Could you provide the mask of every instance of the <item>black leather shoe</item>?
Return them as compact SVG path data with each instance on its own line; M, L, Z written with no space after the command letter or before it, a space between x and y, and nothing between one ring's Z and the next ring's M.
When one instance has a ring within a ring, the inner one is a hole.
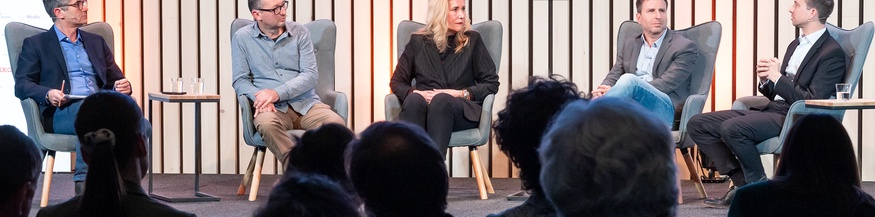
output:
M79 182L74 182L75 184L75 188L74 188L76 197L77 196L82 195L84 192L85 186L85 182L83 181L77 181Z
M712 208L719 208L724 209L729 207L734 197L735 192L738 188L735 186L731 186L730 188L723 197L719 198L710 198L703 201L704 205L705 205Z

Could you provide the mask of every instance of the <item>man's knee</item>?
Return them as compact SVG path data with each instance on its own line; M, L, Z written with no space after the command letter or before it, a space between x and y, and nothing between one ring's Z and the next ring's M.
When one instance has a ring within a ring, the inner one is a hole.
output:
M621 75L614 86L620 86L632 84L641 80L640 78L633 74L626 73L626 74Z
M434 109L448 109L448 108L454 100L455 100L453 96L446 94L441 93L434 96L431 101L429 105L429 111L433 110Z

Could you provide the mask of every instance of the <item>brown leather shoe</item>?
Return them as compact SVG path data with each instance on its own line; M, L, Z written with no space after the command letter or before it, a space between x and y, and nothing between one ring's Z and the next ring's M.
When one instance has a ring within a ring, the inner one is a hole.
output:
M731 186L724 196L720 198L710 198L703 201L703 204L709 207L714 208L726 209L730 206L733 199L736 191L738 187L734 186Z

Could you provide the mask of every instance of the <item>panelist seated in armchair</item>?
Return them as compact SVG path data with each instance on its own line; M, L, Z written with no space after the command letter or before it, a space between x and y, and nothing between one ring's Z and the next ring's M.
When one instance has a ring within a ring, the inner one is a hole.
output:
M480 119L483 99L497 92L499 83L495 65L479 33L471 30L471 21L467 17L465 0L433 0L429 5L428 19L424 28L413 34L400 57L390 83L391 89L401 102L401 111L398 119L423 127L436 145L442 156L446 156L452 132L477 127ZM415 80L415 85L411 83Z
M82 102L81 98L102 90L114 90L129 96L132 92L131 83L125 79L121 70L116 63L111 49L100 35L78 29L87 23L88 1L66 0L44 0L44 7L55 24L47 31L24 40L14 76L15 82L15 96L22 100L32 98L39 106L46 132L51 132L71 135L75 134L73 125ZM81 194L88 168L82 157L78 144L74 177L76 195Z

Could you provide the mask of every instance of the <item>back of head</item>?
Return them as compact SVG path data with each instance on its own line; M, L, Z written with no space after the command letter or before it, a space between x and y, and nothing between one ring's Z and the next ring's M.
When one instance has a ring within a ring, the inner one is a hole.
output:
M392 216L434 216L443 215L447 204L446 199L448 192L448 178L445 165L442 156L424 130L414 125L396 122L376 122L363 131L360 135L360 139L351 143L350 148L348 165L350 177L359 195L363 200L369 211L381 217Z
M853 149L851 140L842 124L831 116L823 114L813 114L800 118L790 130L783 145L781 159L774 180L782 182L786 185L792 186L796 190L814 193L824 190L837 190L841 188L847 189L860 186L860 178L858 174L856 158Z
M537 150L541 143L541 138L549 123L552 119L566 103L580 98L576 85L568 81L553 78L545 79L537 76L531 78L527 87L516 90L508 96L506 108L498 113L498 118L494 124L495 136L501 150L510 157L513 162L520 170L519 176L525 188L534 191L541 192L541 186L539 180L541 165L538 158Z
M120 215L120 202L125 194L121 173L138 171L119 171L131 163L135 163L134 152L144 149L143 127L142 123L143 117L141 110L131 97L114 91L103 91L91 95L84 99L77 116L74 126L82 149L85 162L90 166L86 179L86 187L80 207L82 216L107 215Z
M351 192L352 188L345 170L344 157L344 153L348 144L354 137L354 133L344 126L339 124L331 123L312 130L309 130L299 139L295 147L288 153L288 163L286 174L293 170L321 174L341 184L347 190Z
M808 5L809 9L813 8L817 10L818 16L818 20L823 24L825 24L828 18L831 14L833 12L834 6L835 5L833 0L806 0L806 4Z
M591 102L576 101L566 106L555 119L544 136L540 153L542 164L541 182L548 200L552 202L560 216L674 216L677 203L676 170L674 159L674 147L668 130L665 125L647 110L639 105L619 98L602 97Z
M0 126L0 146L3 149L0 153L0 159L3 159L4 163L0 163L0 183L5 183L0 186L0 216L27 216L30 209L31 201L41 169L41 155L38 149L32 140L17 129L16 127L8 125Z
M360 215L357 210L352 198L340 186L323 175L317 174L294 171L290 171L290 173L286 173L280 183L273 188L270 195L269 200L254 216L259 217L289 216L306 217L352 217Z

